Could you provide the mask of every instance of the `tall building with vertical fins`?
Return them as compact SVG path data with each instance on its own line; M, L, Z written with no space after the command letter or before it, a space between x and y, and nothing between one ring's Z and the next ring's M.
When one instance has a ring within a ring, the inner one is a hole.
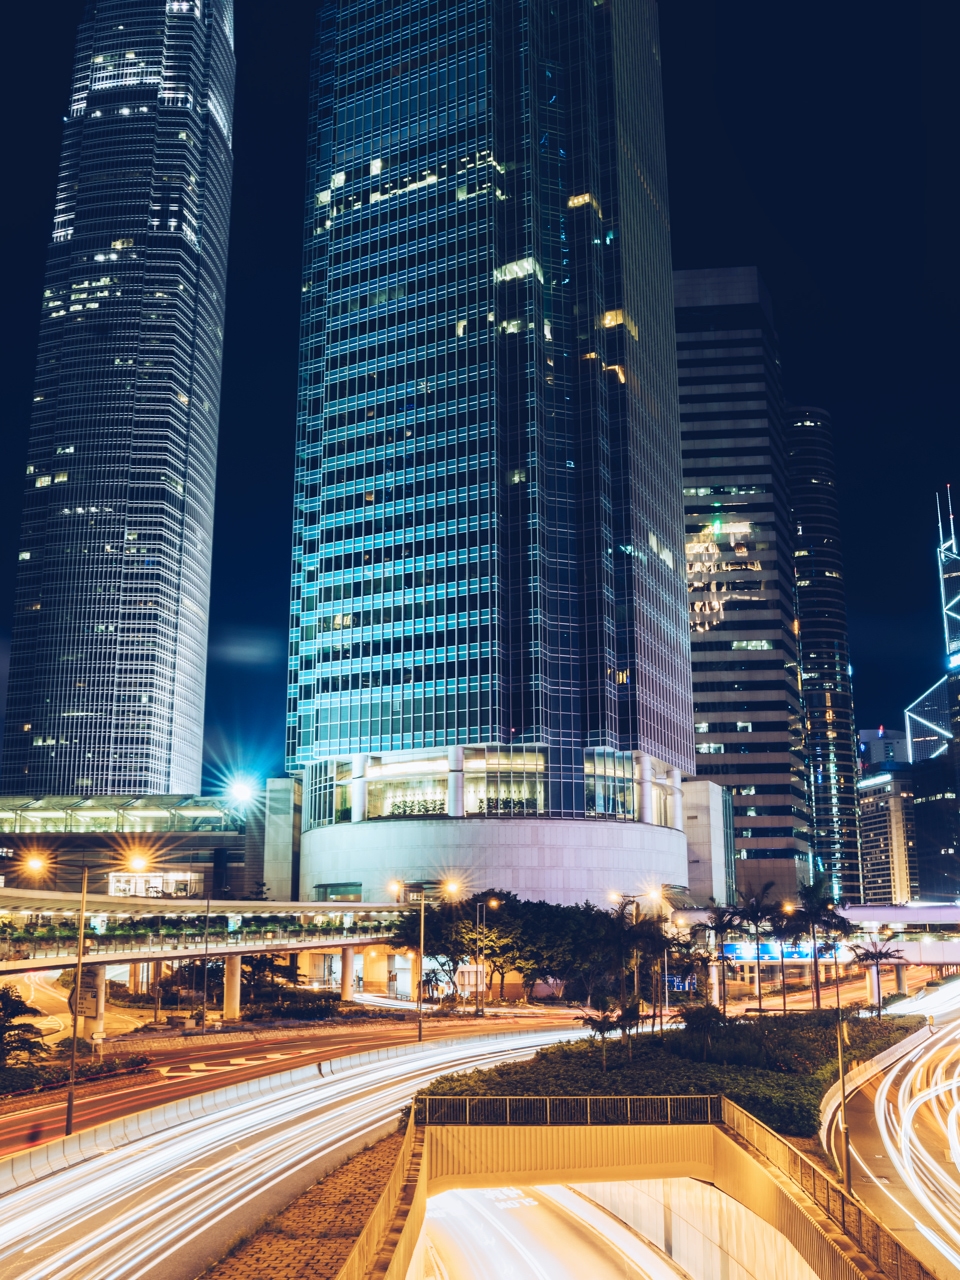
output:
M72 95L65 120L58 191L46 272L29 449L0 791L10 796L195 792L200 786L209 586L232 159L231 136L234 72L232 0L89 0L78 33Z
M792 860L800 880L809 880L812 867L806 777L790 495L778 341L769 294L756 266L676 271L675 280L680 412L682 420L684 484L697 764L697 774L728 785L733 792L735 836L741 892L773 878L763 866L739 859Z
M500 886L526 896L572 901L687 882L679 781L694 761L669 231L656 5L652 0L431 0L325 0L320 9L313 77L306 211L288 715L288 769L304 777L303 896L382 896L388 883L454 873L464 887Z
M859 769L845 598L839 498L837 493L831 420L828 412L808 405L785 410L790 498L794 524L794 551L801 648L802 685L811 823L811 846L816 866L830 879L835 895L857 903L864 899L858 787Z

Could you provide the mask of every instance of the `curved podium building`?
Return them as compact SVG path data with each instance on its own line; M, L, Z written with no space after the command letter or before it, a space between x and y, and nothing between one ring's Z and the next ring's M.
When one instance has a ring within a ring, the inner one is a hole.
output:
M529 898L602 901L688 880L679 783L694 761L672 284L656 7L654 0L482 0L401 3L324 0L318 19L307 183L288 715L288 769L304 778L301 895L384 898L388 882L454 875L467 892L495 885Z

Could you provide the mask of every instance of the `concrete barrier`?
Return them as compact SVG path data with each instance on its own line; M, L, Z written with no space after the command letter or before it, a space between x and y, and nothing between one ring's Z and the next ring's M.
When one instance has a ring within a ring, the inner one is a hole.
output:
M891 1047L846 1073L845 1086L845 1097L849 1098L855 1091L905 1057L931 1037L934 1033L934 1028L928 1025L921 1028ZM820 1106L821 1123L819 1137L825 1151L829 1151L828 1140L829 1133L840 1105L840 1082L838 1081L825 1093Z

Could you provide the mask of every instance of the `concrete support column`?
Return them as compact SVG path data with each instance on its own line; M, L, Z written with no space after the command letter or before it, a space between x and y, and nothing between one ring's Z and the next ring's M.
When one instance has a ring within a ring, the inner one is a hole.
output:
M83 1038L92 1043L96 1039L101 1041L104 1033L104 1021L106 982L106 967L102 965L85 965L83 971L84 975L91 974L95 980L97 1007L96 1016L84 1016ZM87 978L82 987L93 984L92 978Z
M645 753L640 756L641 774L641 822L652 825L654 818L653 789L653 764L650 756Z
M449 768L448 779L447 812L450 817L464 817L464 779L463 770L464 750L462 746L453 746L448 749L448 762Z
M358 754L353 756L352 763L351 802L351 819L353 823L366 821L367 811L367 785L366 776L367 754Z
M718 962L712 962L709 967L710 997L711 1002L715 1007L720 1008L721 1001L720 966Z
M223 1017L224 1021L234 1021L240 1019L241 973L241 955L227 955L225 962L224 981L224 996Z
M877 973L876 969L873 965L869 965L866 970L867 1000L869 1004L876 1005L881 1002L881 994L879 985L877 979Z
M141 969L139 964L131 964L129 967L128 988L131 995L139 994L141 989L140 978Z
M896 983L896 993L906 995L908 990L907 985L906 965L902 964L895 965Z
M354 947L345 945L341 950L341 1000L346 1001L352 1000L354 995Z
M679 769L671 769L668 774L671 799L669 821L672 828L679 831L684 831L682 779Z

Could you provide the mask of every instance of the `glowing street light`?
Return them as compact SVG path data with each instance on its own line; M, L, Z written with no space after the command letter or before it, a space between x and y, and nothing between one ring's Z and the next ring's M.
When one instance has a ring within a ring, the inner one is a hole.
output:
M250 780L240 777L236 777L227 786L227 797L236 805L241 808L251 803L256 794L257 788Z

